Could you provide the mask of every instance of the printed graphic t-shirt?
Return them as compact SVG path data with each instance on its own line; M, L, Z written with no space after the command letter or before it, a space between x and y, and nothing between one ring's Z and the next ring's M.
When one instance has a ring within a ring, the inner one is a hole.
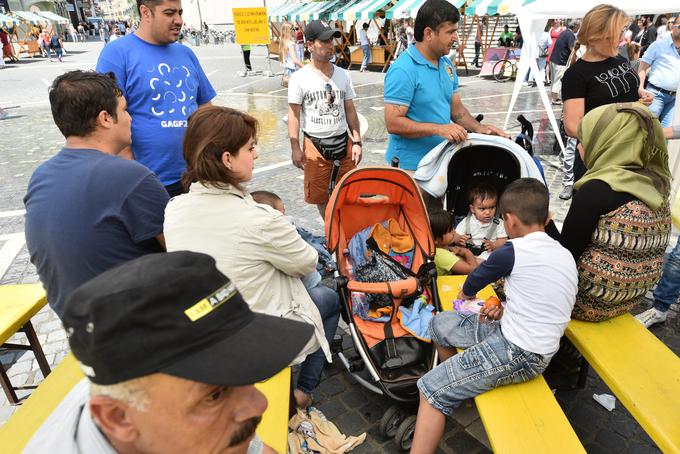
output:
M581 59L568 68L563 77L562 84L562 100L585 98L585 113L603 105L620 102L633 102L638 100L639 77L631 68L630 63L623 57L617 56L598 62L588 62Z
M310 65L306 65L291 75L288 90L288 103L300 105L303 119L303 131L310 136L318 138L326 138L340 135L347 131L348 127L344 105L345 100L353 100L356 96L348 71L335 66L331 79L327 82L322 79L318 72ZM330 85L332 96L326 89L326 83Z
M189 115L201 105L210 101L216 94L195 55L189 48L177 43L166 45L154 45L144 41L134 34L129 34L105 46L100 54L96 69L100 73L113 72L128 103L128 110L132 118L132 147L136 160L154 172L165 186L178 182L186 166L182 154L182 144Z

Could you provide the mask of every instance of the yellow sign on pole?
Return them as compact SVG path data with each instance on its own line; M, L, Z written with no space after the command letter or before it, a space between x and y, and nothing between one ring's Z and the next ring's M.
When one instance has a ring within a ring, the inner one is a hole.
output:
M270 44L270 36L268 22L267 11L265 7L259 7L255 8L233 8L232 10L235 28L236 42L241 45L256 44Z

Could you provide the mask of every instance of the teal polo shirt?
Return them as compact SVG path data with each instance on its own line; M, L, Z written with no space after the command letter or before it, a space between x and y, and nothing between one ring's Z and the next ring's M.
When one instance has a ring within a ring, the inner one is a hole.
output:
M454 67L450 59L444 56L439 59L438 68L429 62L417 49L415 45L410 45L390 67L385 78L384 87L384 103L409 107L406 116L413 121L425 123L446 124L451 123L451 98L459 90L459 81ZM396 156L400 161L400 169L415 170L423 157L443 140L439 135L417 138L408 138L390 133L386 158L388 164Z

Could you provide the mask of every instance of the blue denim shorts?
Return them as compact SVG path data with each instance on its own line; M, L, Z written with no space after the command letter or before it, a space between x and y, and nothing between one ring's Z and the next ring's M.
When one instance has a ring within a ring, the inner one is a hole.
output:
M448 348L458 347L466 349L463 353L459 353L438 365L418 380L418 389L434 408L448 415L465 400L476 396L499 386L527 381L541 374L548 365L550 358L524 350L505 339L501 330L500 322L481 322L478 315L469 315L448 311L436 315L430 323L429 330L432 339L437 345Z

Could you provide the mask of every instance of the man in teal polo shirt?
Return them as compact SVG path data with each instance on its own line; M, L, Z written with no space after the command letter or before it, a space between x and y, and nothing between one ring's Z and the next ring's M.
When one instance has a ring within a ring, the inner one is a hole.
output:
M416 44L408 48L391 66L386 76L384 85L385 121L389 137L386 159L388 163L395 157L399 158L399 166L406 170L416 170L419 162L427 153L444 139L459 142L467 140L467 131L508 137L506 133L493 126L481 124L473 118L463 104L459 91L459 84L454 65L447 56L457 36L459 12L452 4L445 0L426 0L416 16L414 33Z

